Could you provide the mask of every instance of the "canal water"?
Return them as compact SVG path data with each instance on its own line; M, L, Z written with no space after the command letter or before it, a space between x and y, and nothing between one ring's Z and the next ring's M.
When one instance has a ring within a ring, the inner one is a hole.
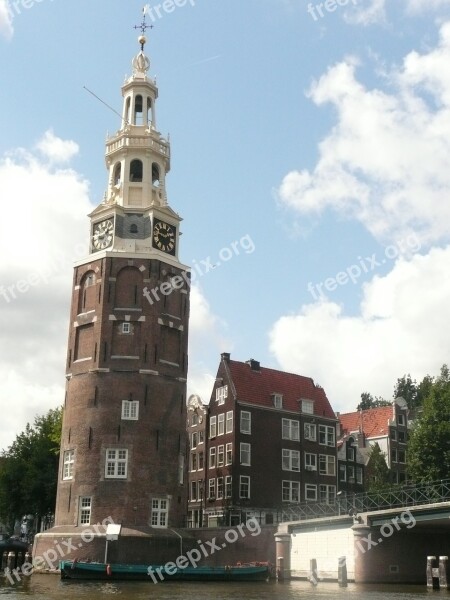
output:
M8 584L0 578L0 600L21 600L25 597L32 596L34 600L105 600L111 596L118 596L122 600L297 600L380 600L420 600L425 596L439 600L444 596L448 599L448 591L428 592L426 586L361 585L352 583L346 588L341 588L335 583L323 583L314 588L308 582L296 581L281 584L276 582L240 583L182 583L172 582L157 584L142 582L95 583L91 582L61 582L56 575L36 575L14 586Z

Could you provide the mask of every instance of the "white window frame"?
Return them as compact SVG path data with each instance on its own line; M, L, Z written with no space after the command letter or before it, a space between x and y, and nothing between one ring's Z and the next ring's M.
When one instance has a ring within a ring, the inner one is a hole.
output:
M300 451L287 449L282 449L282 471L289 471L300 472Z
M214 478L210 478L208 484L208 498L210 499L215 498L216 488L216 479Z
M309 414L313 415L314 413L314 401L309 399L302 399L301 402L301 412L305 414Z
M276 409L282 409L283 407L283 395L278 393L273 393L273 404Z
M79 496L79 525L90 525L91 520L92 508L92 496Z
M322 423L319 427L319 445L323 445L331 447L335 447L335 435L336 429L332 426L322 425Z
M218 415L217 422L217 436L219 436L224 435L225 431L225 413L222 413Z
M326 499L324 503L329 504L333 504L336 499L336 486L332 485L324 484L319 484L319 502L323 504L323 499Z
M339 482L346 482L347 480L347 469L346 465L341 463L340 465L339 463L338 474L338 478Z
M354 462L356 459L356 448L352 446L347 446L347 460Z
M306 440L313 441L317 441L317 428L316 424L310 423L304 423L304 439Z
M210 419L210 427L209 438L212 439L216 437L217 435L217 417L215 416L211 416Z
M228 434L233 432L233 411L227 411L226 416L226 434Z
M240 433L250 435L251 433L251 419L252 415L251 412L247 411L241 411L240 416Z
M106 448L105 473L105 479L126 479L128 471L128 449L122 448Z
M232 464L233 456L232 447L233 449L233 445L232 443L228 443L226 444L225 453L225 465L230 465Z
M215 468L216 468L216 456L217 452L216 447L210 447L209 454L209 460L208 464L210 469Z
M296 481L286 480L282 480L282 501L292 503L299 503L301 498L300 493L300 482Z
M251 466L251 444L249 443L240 443L240 464L243 466Z
M192 502L198 501L197 500L198 494L197 485L197 481L191 481L190 500Z
M198 453L198 471L202 471L204 468L204 452L202 451Z
M224 497L224 477L222 476L217 478L217 493L216 498L219 499L223 499Z
M139 420L139 401L122 400L122 412L121 416L122 420Z
M319 455L319 474L326 476L336 476L336 457L333 455ZM325 464L325 469L324 467Z
M191 436L191 449L195 449L197 447L198 443L198 432L193 432Z
M232 477L231 475L227 475L225 478L225 498L231 498L232 496Z
M167 528L168 526L169 499L165 498L153 498L152 501L151 526L155 528Z
M403 414L398 414L397 417L397 424L401 426L405 426L406 424L406 416Z
M304 456L305 470L306 471L317 471L317 455L318 454L305 452Z
M204 442L204 430L199 430L198 433L198 445L203 444Z
M356 469L356 483L362 485L363 483L363 471L362 467L357 466Z
M300 441L300 424L298 420L287 419L283 418L282 421L282 439L285 439L295 441Z
M244 499L250 499L251 495L250 496L251 490L250 485L251 483L250 476L242 475L240 475L239 482L239 498ZM247 493L244 493L245 488L247 491Z
M123 323L122 324L122 334L130 334L131 332L131 323L129 322L125 322Z
M217 467L221 467L224 466L225 458L225 446L222 444L217 447Z
M63 480L71 480L73 479L75 459L75 449L65 450L63 457Z
M306 483L305 486L305 500L308 501L317 501L317 486L316 484L312 484ZM314 493L313 497L309 497L309 492L314 492Z
M222 405L226 402L225 401L228 396L228 387L229 386L225 385L216 389L216 400L218 404L218 405Z
M197 453L193 452L191 454L191 458L190 471L197 471L198 466L197 465L198 462Z

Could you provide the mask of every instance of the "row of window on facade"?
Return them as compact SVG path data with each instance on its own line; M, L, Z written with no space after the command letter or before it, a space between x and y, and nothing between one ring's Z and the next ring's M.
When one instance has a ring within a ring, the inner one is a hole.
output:
M220 405L224 404L226 399L228 396L228 386L227 385L216 388L216 402ZM301 412L307 414L314 414L314 401L309 399L301 399L300 402ZM283 395L278 393L273 393L272 396L273 404L276 409L283 409Z
M106 449L105 458L105 469L104 474L105 478L114 479L127 479L128 461L128 449ZM63 480L73 480L75 464L75 449L65 450L63 456Z
M336 485L304 483L304 495L303 499L307 501L318 501L324 503L333 503L336 498ZM211 478L208 480L207 499L210 500L232 499L232 476L225 476L223 477ZM297 481L283 480L281 487L281 498L283 502L297 503L301 501L301 483ZM251 500L251 476L239 475L239 498L243 500ZM202 502L204 499L204 484L203 480L191 481L190 494L190 502Z
M151 525L154 527L167 527L168 519L169 502L167 499L159 498L155 498L151 500ZM93 498L90 496L79 497L78 521L80 525L90 525L91 523Z
M134 159L130 162L129 171L129 182L138 183L143 181L144 170L143 163L140 159ZM157 163L153 163L151 175L152 185L156 187L160 187L160 168ZM113 177L113 182L115 186L119 185L122 180L122 163L117 163L114 168Z

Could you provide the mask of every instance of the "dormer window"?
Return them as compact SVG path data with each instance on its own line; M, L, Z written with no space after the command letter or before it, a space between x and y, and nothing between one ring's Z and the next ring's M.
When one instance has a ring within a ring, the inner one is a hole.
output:
M226 385L220 387L216 389L216 400L219 405L223 405L228 395L228 386Z
M274 407L277 409L282 409L283 407L283 398L282 394L274 393L272 395Z
M314 414L314 403L312 400L306 399L302 399L301 402L301 412L303 413L310 414Z

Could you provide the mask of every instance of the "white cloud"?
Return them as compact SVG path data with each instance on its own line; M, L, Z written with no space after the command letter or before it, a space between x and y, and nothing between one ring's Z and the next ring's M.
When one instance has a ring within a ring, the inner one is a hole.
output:
M216 374L216 369L212 372L207 365L211 363L211 353L215 354L215 362L218 366L221 353L233 349L226 335L226 324L213 313L209 304L201 289L198 285L192 285L190 298L191 304L189 331L189 357L190 355L188 382L188 395L193 394L199 395L204 403L209 403L211 393Z
M398 5L399 0L393 0L389 3L388 0L359 0L354 8L351 2L350 7L344 14L344 18L348 23L365 26L385 22L387 17L387 9L391 6ZM410 16L416 16L421 13L425 12L436 11L443 8L450 7L450 0L403 0L402 4L406 12Z
M350 58L334 66L311 87L310 96L317 105L331 104L337 112L337 122L319 146L320 157L314 169L290 172L284 179L279 191L281 202L301 213L319 213L329 207L339 213L360 220L374 236L383 241L398 239L415 231L422 241L432 243L449 239L450 205L448 191L450 187L450 71L450 23L441 27L439 46L425 55L413 52L406 56L402 68L390 72L385 78L393 90L391 94L380 89L367 89L356 77L356 61Z
M63 140L54 135L53 130L48 130L37 144L37 149L53 164L61 164L69 162L78 152L79 148L78 144L70 140Z
M363 288L364 294L359 315L351 317L343 315L342 308L328 299L323 302L302 306L298 314L282 317L274 325L270 333L270 347L282 369L311 376L324 387L335 410L346 411L354 410L364 390L391 399L396 379L408 373L420 380L424 375L438 373L441 365L449 360L448 334L446 324L450 319L450 278L447 271L450 260L450 245L444 249L433 249L426 256L416 255L409 261L399 259L392 271L384 277L376 277Z
M9 8L9 4L8 0L0 0L0 36L10 40L13 34L12 15Z
M3 410L0 426L0 449L10 444L18 432L37 415L62 404L64 396L64 374L73 261L87 254L88 223L85 216L92 209L88 197L88 183L72 170L51 169L35 155L22 149L0 159L0 187L3 199L0 226L0 313L2 320L0 331L0 402Z

